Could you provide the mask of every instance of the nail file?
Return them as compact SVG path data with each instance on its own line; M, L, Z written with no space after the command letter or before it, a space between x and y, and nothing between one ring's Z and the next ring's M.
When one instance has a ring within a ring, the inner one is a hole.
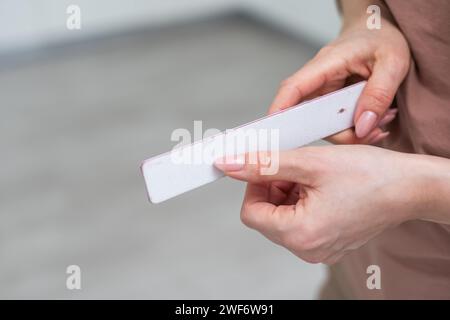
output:
M214 167L213 160L206 161L205 154L218 158L226 155L257 151L273 150L272 144L267 143L263 146L236 142L234 148L229 148L228 143L224 148L224 141L231 137L250 137L255 132L277 132L278 143L277 150L287 150L302 146L349 128L353 126L353 118L357 101L366 83L364 81L300 104L235 128L204 139L151 158L144 161L141 166L149 198L152 203L159 203L186 192L216 180L224 176L221 171ZM208 153L204 150L214 150ZM181 155L188 155L184 159ZM176 151L178 156L174 157Z

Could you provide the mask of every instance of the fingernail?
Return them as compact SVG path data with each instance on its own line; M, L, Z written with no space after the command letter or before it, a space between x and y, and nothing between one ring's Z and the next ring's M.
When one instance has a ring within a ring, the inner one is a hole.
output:
M392 121L396 118L396 114L395 113L393 114L386 114L380 121L378 125L379 127L382 126L386 125Z
M392 109L387 109L389 110L385 113L388 114L394 114L394 115L398 113L398 108L390 108Z
M369 144L375 144L381 141L385 138L391 133L389 132L383 132L379 134L375 137L369 141Z
M372 141L377 138L380 133L378 131L374 130L372 131L364 138L367 142L367 144L371 144Z
M231 157L233 156L229 157L226 157L218 159L214 162L215 167L222 171L229 172L235 171L239 171L243 169L245 164L245 160L243 156Z
M355 131L358 138L362 138L366 136L369 132L373 130L376 125L377 120L377 116L374 112L370 111L366 111L362 113L362 114L359 118L356 123Z

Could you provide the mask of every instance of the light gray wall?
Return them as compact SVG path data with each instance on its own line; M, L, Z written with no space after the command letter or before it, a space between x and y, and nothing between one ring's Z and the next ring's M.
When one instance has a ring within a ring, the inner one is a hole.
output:
M118 0L1 0L0 5L0 53L44 45L47 43L73 39L147 25L161 25L241 8L291 32L298 33L319 43L325 43L334 37L339 27L339 20L335 7L334 0L322 0L318 1L304 0L159 0L130 0L126 1ZM66 22L67 16L66 9L69 4L77 4L81 7L82 31L70 31L66 29Z
M1 0L0 5L0 51L24 48L45 43L81 37L86 37L112 31L138 27L142 25L159 25L224 11L234 7L237 1L229 0L124 0ZM69 31L66 27L67 14L65 9L72 4L78 5L81 9L82 31Z
M277 1L271 0L246 0L249 11L257 15L270 23L282 28L291 33L298 34L311 40L318 44L323 44L328 42L334 38L338 34L340 27L340 22L338 12L335 4L335 0L281 0Z

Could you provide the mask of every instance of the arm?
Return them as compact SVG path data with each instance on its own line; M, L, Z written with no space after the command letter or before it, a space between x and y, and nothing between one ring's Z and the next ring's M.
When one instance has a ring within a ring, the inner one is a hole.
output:
M312 263L323 262L332 265L348 252L358 248L385 230L411 220L426 220L450 225L450 160L431 156L401 153L363 145L348 145L354 143L375 143L385 136L381 128L383 124L393 119L395 113L387 111L398 88L409 68L410 54L407 42L392 21L385 7L379 2L383 14L381 30L370 30L366 29L367 6L375 1L357 0L341 0L343 23L341 36L323 49L301 69L283 82L269 112L292 106L300 101L338 89L356 76L368 79L368 83L358 103L355 119L356 129L344 131L330 138L332 142L347 145L303 148L282 152L276 155L264 153L258 155L259 163L248 162L256 156L219 160L215 165L228 176L248 182L247 189L241 212L241 220L248 226L259 231L272 241L285 247L304 260ZM262 164L277 165L275 175L264 175L260 168ZM363 116L367 110L375 114L369 117Z
M419 214L419 218L446 224L450 224L450 160L442 158L426 156L417 156L418 165L424 169L420 180L417 184L417 194L414 198L422 203L417 203L417 207L424 207L423 212ZM337 5L342 18L342 27L343 31L350 29L365 23L367 16L364 14L368 6L375 4L381 8L382 16L385 20L394 25L394 20L388 9L382 1L376 0L337 0ZM429 191L426 195L420 196L424 191Z
M307 147L279 153L279 157L265 153L259 155L259 164L248 161L257 157L242 157L247 161L231 164L232 158L217 162L216 166L230 177L249 182L241 211L241 220L248 226L259 231L272 241L285 247L304 260L313 263L323 262L332 265L348 252L358 248L388 228L392 228L404 222L418 219L432 221L450 225L450 160L437 157L402 153L369 146L358 145ZM261 166L268 163L274 164L274 159L280 159L276 164L279 170L273 175L264 175Z
M418 166L421 170L416 184L417 188L417 196L415 197L422 209L419 213L418 218L421 219L444 224L450 225L450 159L423 155L416 155Z

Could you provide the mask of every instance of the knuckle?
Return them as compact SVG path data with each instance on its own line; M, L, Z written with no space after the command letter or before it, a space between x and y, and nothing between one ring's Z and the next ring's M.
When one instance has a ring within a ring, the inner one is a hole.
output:
M292 237L294 234L291 229L291 226L282 218L276 218L276 219L272 226L273 233L277 235L284 247L290 247L295 243L295 239Z
M390 55L385 58L388 65L392 66L392 70L398 70L402 72L404 72L409 68L410 62L409 58L397 54L393 54L391 55Z
M305 261L312 264L316 264L321 263L324 261L323 258L323 254L317 253L312 253L314 254L305 255L302 257L301 258Z
M253 228L253 220L251 214L249 210L248 211L245 205L244 205L241 210L240 217L241 222L246 226L250 228Z
M250 173L255 173L251 171L254 171L258 169L254 167L258 165L258 161L259 157L258 153L252 152L251 153L247 153L244 161L245 163L244 168L246 171L250 171Z
M297 237L285 232L279 232L279 238L282 245L286 248L292 250L296 248L297 246Z
M282 81L281 81L280 85L280 89L284 89L296 87L294 78L292 76L287 78Z
M262 151L263 152L259 152L258 157L258 167L265 166L269 165L272 159L272 152Z
M367 88L365 103L364 107L374 111L380 114L384 112L387 107L392 103L393 97L386 89L377 87L372 88Z
M314 250L318 248L318 246L316 243L315 239L312 238L302 237L302 239L298 241L297 246L300 251L310 251Z
M323 241L321 239L319 230L315 225L311 224L303 224L300 229L299 232L300 236L297 242L297 245L300 251L311 251L319 249L321 246Z
M329 44L323 47L317 52L316 57L320 57L329 54L335 49L335 46L331 44Z

